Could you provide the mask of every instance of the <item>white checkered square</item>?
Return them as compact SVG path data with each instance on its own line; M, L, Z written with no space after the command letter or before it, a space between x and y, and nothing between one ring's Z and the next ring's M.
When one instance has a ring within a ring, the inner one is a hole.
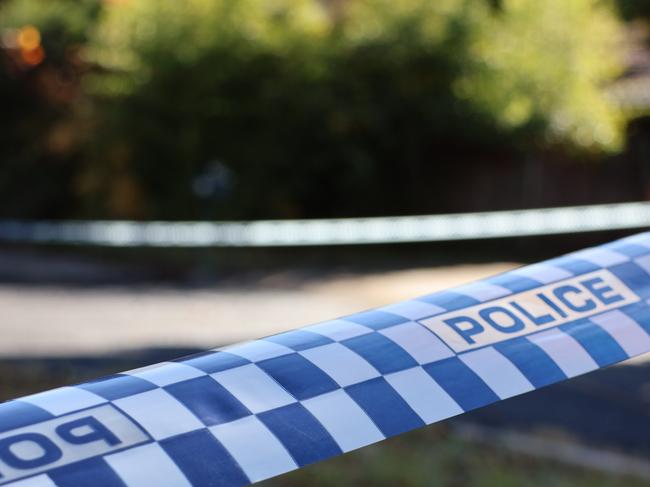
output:
M628 356L632 357L650 351L650 338L646 332L635 321L619 310L615 310L591 318L592 321L600 326L611 335L614 339L623 349Z
M255 414L296 402L296 399L287 392L272 378L254 364L247 365L212 374L213 378L223 386L252 412Z
M542 284L549 284L564 279L572 277L572 273L564 269L554 266L542 263L540 264L535 264L516 269L512 271L513 274L528 278L536 281Z
M379 308L379 310L395 314L414 321L436 315L446 311L444 308L428 303L422 301L410 300Z
M108 402L105 399L93 393L77 387L62 387L55 389L21 398L21 401L28 402L45 410L55 415L60 415Z
M533 386L515 365L492 347L489 347L465 353L458 357L470 368L502 399L533 390Z
M624 239L620 240L621 243L625 243L637 245L645 247L650 249L650 232L645 232L640 234L639 234L624 238Z
M290 455L281 443L256 416L250 416L228 423L210 427L210 431L228 451L241 467L252 483L258 481L290 471L298 467Z
M55 483L45 474L42 474L22 480L10 483L11 487L57 487Z
M468 296L481 302L484 302L511 294L511 291L503 287L485 282L481 281L476 282L453 288L452 291L458 293Z
M432 379L420 366L390 374L385 377L388 382L420 417L425 423L429 424L463 413L462 409L437 382Z
M645 255L634 259L634 262L638 265L649 274L650 274L650 253L649 255Z
M350 451L384 439L383 435L367 415L349 395L343 390L337 390L307 400L302 402L303 406L310 411L327 430L337 443L343 452Z
M159 364L132 370L124 373L126 374L141 378L161 387L202 376L207 374L193 367L181 363L171 362L164 362Z
M348 348L338 343L334 343L302 351L300 354L313 363L327 374L341 386L344 387L377 377L381 374L363 358Z
M128 487L191 487L191 485L176 464L157 443L140 446L106 456L105 460Z
M305 328L305 330L317 333L327 337L335 341L340 341L359 336L373 332L373 330L362 325L343 320L333 320L313 325Z
M438 338L430 331L418 323L410 322L405 323L381 330L379 332L393 341L405 350L420 364L424 364L429 363L453 356L453 352Z
M181 403L161 388L149 391L116 400L112 402L145 428L155 440L159 440L183 433L204 428L203 424Z
M292 353L294 352L289 348L279 344L264 340L256 340L215 350L222 351L237 355L252 362L256 362Z
M585 260L601 267L608 267L629 261L629 257L620 253L602 247L598 247L580 251L569 255L577 259Z
M598 368L597 364L578 342L568 334L556 329L552 329L544 332L537 333L527 337L528 340L542 348L569 378L580 375Z

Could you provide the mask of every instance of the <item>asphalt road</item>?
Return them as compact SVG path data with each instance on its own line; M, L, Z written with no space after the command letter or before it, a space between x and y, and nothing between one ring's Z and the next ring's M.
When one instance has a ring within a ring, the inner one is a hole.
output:
M0 334L0 356L60 356L106 354L149 348L193 348L204 349L260 337L429 293L508 270L516 264L501 263L425 268L374 272L338 272L322 275L310 270L261 273L243 280L232 276L207 285L166 284L134 279L126 269L91 260L42 254L0 252Z

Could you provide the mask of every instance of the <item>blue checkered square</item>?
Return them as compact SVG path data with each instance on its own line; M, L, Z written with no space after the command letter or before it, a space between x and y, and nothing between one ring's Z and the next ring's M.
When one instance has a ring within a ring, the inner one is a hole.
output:
M375 311L373 310L355 314L345 317L344 320L363 325L375 330L379 330L387 327L394 326L409 321L407 318L391 313L383 311Z
M579 275L601 269L602 268L588 261L565 256L551 260L547 262L550 265L562 268L570 272L574 275Z
M81 384L77 386L105 398L109 400L114 400L155 389L157 386L143 379L134 376L118 374L94 381Z
M560 326L561 330L569 334L580 343L587 352L596 362L601 367L625 360L629 357L621 347L607 332L597 325L589 320L585 319Z
M189 409L198 418L206 425L210 426L235 420L243 417L252 414L246 407L221 385L209 376L205 376L188 380L164 387L164 389Z
M451 291L442 291L417 298L417 300L426 302L440 307L448 311L451 311L471 306L477 304L481 304L478 300L462 294Z
M258 417L280 441L291 455L298 465L302 466L340 454L341 450L330 434L314 416L303 406L299 402L259 414Z
M363 357L382 374L394 372L418 365L413 357L392 341L379 333L371 333L342 341L341 343Z
M52 414L37 406L18 400L0 403L0 432L8 431L13 429L47 420L54 417Z
M160 445L172 459L193 486L239 486L248 485L250 481L236 461L217 439L206 428L177 436L161 441Z
M539 388L566 379L567 377L553 360L538 346L534 344L524 337L513 339L494 345L495 349L502 354L513 363L536 388Z
M610 267L608 270L614 274L624 283L629 287L634 290L636 294L645 299L650 299L650 288L647 284L650 277L647 272L634 262L627 262Z
M259 362L257 365L280 384L290 393L299 400L307 399L316 395L322 394L339 388L338 384L328 375L310 361L298 354L290 354Z
M424 370L466 411L480 407L498 401L499 397L487 386L479 376L460 360L456 357L450 358L423 366Z
M642 327L649 336L650 334L650 307L646 303L641 302L635 303L625 306L619 309L627 315Z
M402 397L390 385L382 376L345 388L346 391L370 417L384 435L388 437L399 434L424 425L422 419L416 414Z
M241 357L225 352L215 352L212 351L194 355L177 360L176 361L196 368L207 373L213 373L248 364L250 361Z
M110 466L106 462L103 458L92 458L81 462L54 469L47 474L54 482L57 487L125 487L125 484Z
M650 249L637 244L629 243L616 242L605 246L607 248L627 256L631 258L636 258L650 253Z
M278 344L283 345L296 351L300 351L311 348L328 344L334 341L320 334L302 330L295 330L265 338L265 340L273 342Z
M487 282L506 288L515 293L521 292L538 287L542 284L530 278L510 273L506 273L487 279Z

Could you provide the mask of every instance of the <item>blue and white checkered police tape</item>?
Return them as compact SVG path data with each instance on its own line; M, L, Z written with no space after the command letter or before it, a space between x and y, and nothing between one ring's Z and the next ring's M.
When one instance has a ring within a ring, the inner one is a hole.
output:
M472 284L285 333L10 401L0 405L0 484L24 487L135 486L168 486L241 485L265 479L500 400L576 376L650 351L650 232L516 270Z

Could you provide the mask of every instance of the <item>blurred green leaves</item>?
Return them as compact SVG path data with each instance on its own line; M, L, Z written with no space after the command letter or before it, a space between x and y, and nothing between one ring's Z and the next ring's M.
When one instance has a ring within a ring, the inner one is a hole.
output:
M59 0L37 1L31 0L19 1L11 0L0 3L0 31L6 35L8 30L15 29L30 25L38 28L42 38L49 57L61 62L66 52L85 42L87 38L88 31L93 28L93 20L99 11L101 5L99 0Z
M445 176L486 154L520 159L526 153L545 151L600 154L621 149L626 117L605 95L604 89L621 71L620 25L611 0L498 0L352 0L323 2L316 0L106 0L94 26L82 28L70 15L70 37L84 40L83 56L90 68L83 79L85 126L92 127L84 146L85 163L74 179L85 212L95 215L167 218L241 218L399 213L434 211L445 206ZM42 5L68 4L63 0L6 0L2 7L3 25L22 24L27 16L40 26L61 17L56 8ZM232 175L227 195L207 199L192 193L193 181L214 164L225 166Z
M52 217L74 213L78 203L74 186L74 180L79 169L78 162L81 156L80 137L86 128L73 122L79 97L79 81L86 68L79 55L101 5L95 0L74 0L22 1L0 0L0 217ZM21 42L22 34L30 32L31 42Z

